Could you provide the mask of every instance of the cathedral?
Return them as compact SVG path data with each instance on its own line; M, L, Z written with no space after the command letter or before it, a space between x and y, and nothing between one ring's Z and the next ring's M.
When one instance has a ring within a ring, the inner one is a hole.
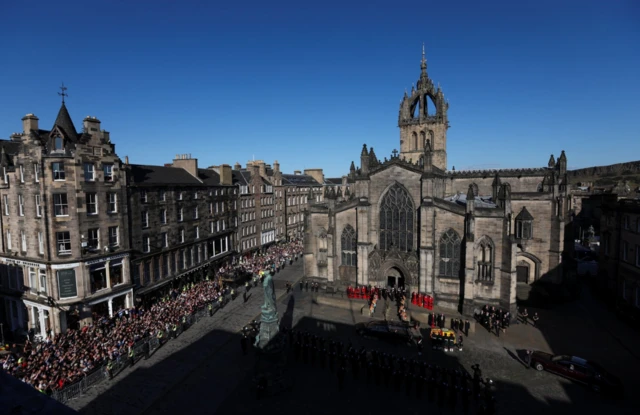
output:
M347 286L403 286L409 291L432 295L435 305L471 315L474 308L487 304L515 310L517 285L528 285L538 281L558 283L562 280L562 257L570 248L570 240L565 241L565 227L571 221L566 157L564 151L556 158L552 155L546 167L514 169L459 171L448 169L447 158L448 103L440 86L435 87L427 72L427 63L423 52L420 76L410 93L405 92L399 108L400 152L395 149L388 158L378 159L373 148L362 147L359 169L352 162L345 186L327 189L321 202L313 203L306 214L304 252L305 277L326 281L326 285L341 289Z

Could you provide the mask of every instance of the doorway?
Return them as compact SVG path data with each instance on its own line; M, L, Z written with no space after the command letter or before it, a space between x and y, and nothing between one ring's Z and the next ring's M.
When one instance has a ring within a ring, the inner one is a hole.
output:
M392 268L387 271L387 286L394 288L400 289L405 287L405 279L401 272L395 268Z

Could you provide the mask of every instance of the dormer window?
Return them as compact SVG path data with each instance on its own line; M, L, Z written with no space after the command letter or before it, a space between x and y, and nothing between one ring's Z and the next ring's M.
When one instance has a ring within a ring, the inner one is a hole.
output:
M63 151L64 149L64 145L63 138L59 135L54 138L54 151Z
M533 217L524 206L520 213L516 216L515 221L515 235L516 239L532 239L532 233L533 227L532 228L533 221Z

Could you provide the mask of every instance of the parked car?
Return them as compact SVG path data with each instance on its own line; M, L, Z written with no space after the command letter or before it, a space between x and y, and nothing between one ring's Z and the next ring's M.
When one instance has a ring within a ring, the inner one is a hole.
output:
M554 355L539 351L535 351L531 353L530 365L538 371L545 370L575 381L588 385L595 392L601 392L612 395L621 396L624 394L624 390L623 385L619 379L609 373L596 363L579 357L566 355Z
M394 342L407 343L417 343L422 337L418 328L415 327L402 322L382 321L372 321L365 323L358 323L355 325L356 331L359 335L375 337L381 339Z

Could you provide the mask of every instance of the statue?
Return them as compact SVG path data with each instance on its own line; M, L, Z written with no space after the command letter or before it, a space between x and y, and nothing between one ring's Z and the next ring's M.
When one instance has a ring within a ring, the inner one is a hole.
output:
M265 271L263 279L264 303L262 306L261 322L259 332L255 340L255 346L263 350L271 348L275 346L272 341L279 331L279 320L276 305L276 296L272 276L269 271Z
M264 303L262 307L263 318L266 312L270 315L275 314L277 317L276 302L276 297L274 287L274 283L270 272L266 272L263 281L264 299Z

